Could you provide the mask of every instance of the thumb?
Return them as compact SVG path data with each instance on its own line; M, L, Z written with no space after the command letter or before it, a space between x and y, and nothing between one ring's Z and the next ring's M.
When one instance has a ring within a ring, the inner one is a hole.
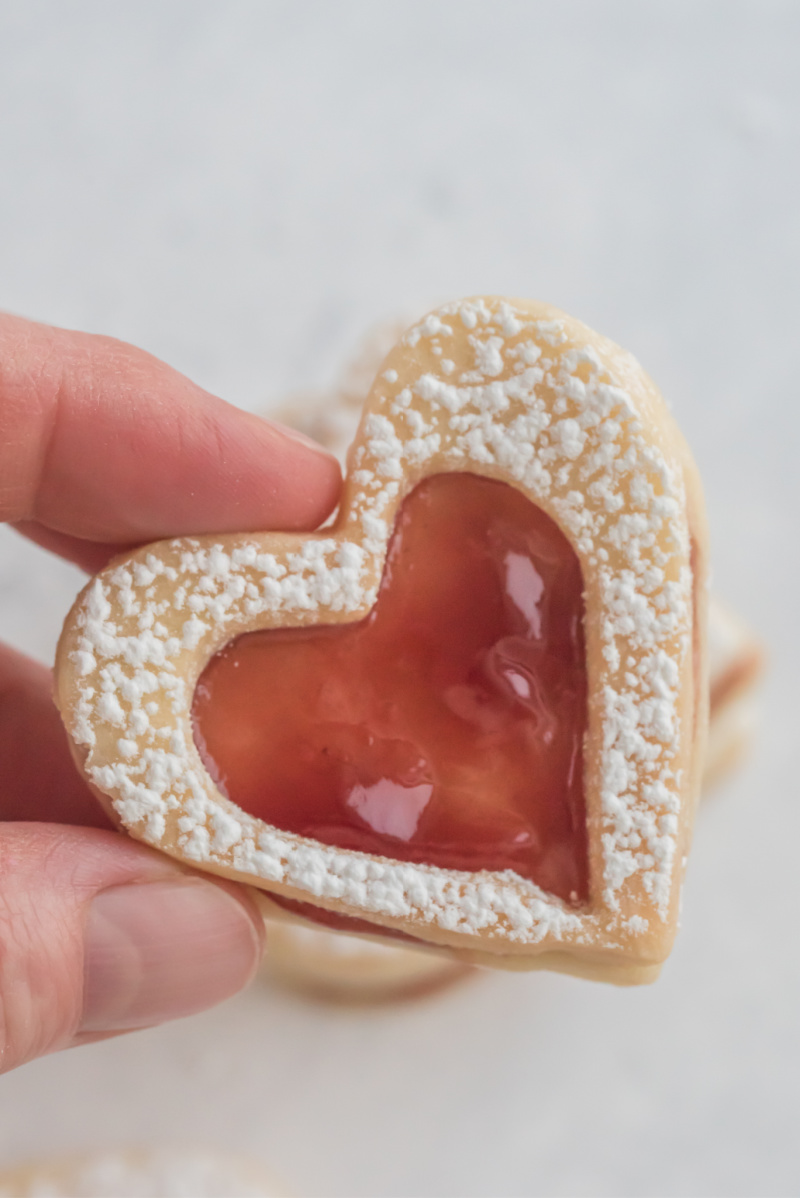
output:
M0 824L0 1073L37 1056L123 1030L149 1026L205 1009L236 993L251 980L260 959L264 925L244 889L183 871L168 859L113 832L42 824Z

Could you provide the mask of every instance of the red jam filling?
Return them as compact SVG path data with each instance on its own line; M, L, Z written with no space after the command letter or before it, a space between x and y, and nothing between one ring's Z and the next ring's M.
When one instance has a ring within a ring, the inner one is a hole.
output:
M581 571L575 552L552 520L509 485L467 474L445 474L426 479L406 498L397 519L376 604L366 619L354 624L263 631L240 636L211 660L198 683L193 708L196 741L214 781L239 807L274 826L339 847L402 860L462 870L511 870L572 904L587 901L588 881L582 747L588 717Z

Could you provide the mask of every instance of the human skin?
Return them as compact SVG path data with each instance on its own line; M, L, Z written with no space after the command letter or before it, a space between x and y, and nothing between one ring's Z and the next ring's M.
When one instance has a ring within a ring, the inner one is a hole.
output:
M114 831L74 767L60 720L51 699L50 670L0 643L0 1072L61 1048L189 1014L227 998L251 980L263 948L263 923L242 888L192 873ZM341 476L334 457L293 431L234 408L143 351L110 338L67 331L0 314L0 517L38 544L93 573L123 548L164 537L209 532L313 529L337 503Z

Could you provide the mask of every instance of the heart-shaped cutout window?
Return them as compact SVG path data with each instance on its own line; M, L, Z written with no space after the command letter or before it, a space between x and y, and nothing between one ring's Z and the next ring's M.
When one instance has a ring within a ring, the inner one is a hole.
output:
M193 710L196 743L216 784L240 808L276 827L346 849L460 870L512 870L573 905L588 900L588 875L582 749L587 722L587 692L581 569L576 554L553 521L510 485L469 474L443 474L426 479L405 499L396 521L377 602L368 617L356 623L245 633L213 657L197 685Z

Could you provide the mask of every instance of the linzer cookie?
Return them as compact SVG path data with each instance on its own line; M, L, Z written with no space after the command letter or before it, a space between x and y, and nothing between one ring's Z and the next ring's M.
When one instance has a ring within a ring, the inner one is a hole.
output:
M704 787L712 786L736 766L749 749L758 721L758 714L754 691L764 669L764 651L762 645L747 625L713 595L709 607L708 641L709 649L710 713L709 732L703 779Z
M426 942L466 961L509 968L554 968L619 982L651 981L671 946L704 753L708 690L705 643L706 533L699 482L687 449L656 388L629 354L547 304L486 298L446 305L409 330L385 359L365 405L336 524L313 534L253 533L163 541L116 560L83 591L66 623L57 658L57 697L78 761L108 810L131 834L188 863L256 886L269 909L357 932Z
M269 919L268 928L268 948L263 965L264 978L308 997L329 1003L374 1006L411 1001L438 994L456 984L478 975L479 971L440 952L406 946L399 942L381 943L374 938L331 931L293 919Z

